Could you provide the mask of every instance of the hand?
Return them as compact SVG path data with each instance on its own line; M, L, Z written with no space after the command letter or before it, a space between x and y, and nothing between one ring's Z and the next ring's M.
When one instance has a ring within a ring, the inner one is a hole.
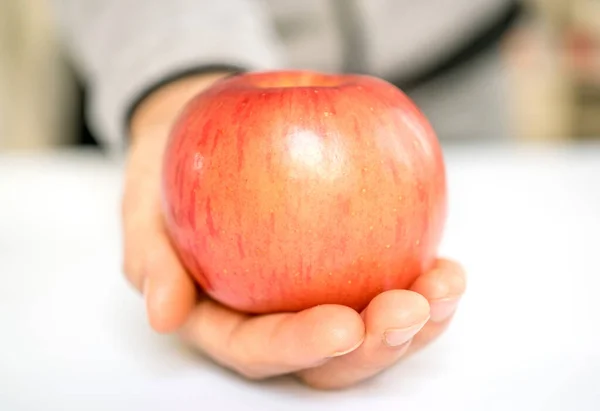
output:
M361 314L349 308L335 305L324 305L293 314L277 314L262 316L250 316L233 311L209 299L198 297L194 282L180 263L164 229L160 205L160 177L162 156L172 120L184 103L196 93L223 75L216 74L181 81L161 89L148 98L137 111L132 123L132 139L126 172L123 202L124 270L129 281L144 294L149 323L158 332L177 332L190 344L205 353L217 362L253 380L293 373L310 386L320 388L342 388L376 375L407 355L418 350L437 338L448 326L457 303L465 288L464 274L459 264L439 259L433 270L419 277L409 290L388 291L376 297Z
M185 340L221 364L251 379L262 379L274 376L293 373L309 386L322 389L335 389L347 387L379 374L407 355L423 348L440 336L450 323L459 300L465 290L465 277L462 269L457 263L439 259L434 268L417 279L409 290L396 290L384 292L372 300L368 307L360 314L344 306L326 305L315 307L298 313L249 316L229 309L207 298L201 300L180 332Z
M196 94L228 73L214 73L184 79L167 85L154 92L140 104L133 116L130 129L131 141L125 173L124 193L122 203L122 222L124 245L124 271L128 280L136 289L144 294L147 313L150 324L156 331L166 333L176 331L185 321L196 304L196 286L181 265L171 244L163 225L160 186L162 159L169 131L175 118L184 105Z

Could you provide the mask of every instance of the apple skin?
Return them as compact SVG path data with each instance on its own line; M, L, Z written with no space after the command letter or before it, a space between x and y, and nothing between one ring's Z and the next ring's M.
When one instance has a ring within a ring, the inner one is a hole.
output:
M253 314L297 311L322 304L342 304L360 311L379 293L392 289L406 289L421 273L432 268L445 225L447 202L445 167L437 137L428 120L405 94L384 80L365 75L338 75L307 71L268 71L243 74L224 79L198 95L183 109L172 130L165 151L162 188L166 228L185 267L210 297L233 309Z

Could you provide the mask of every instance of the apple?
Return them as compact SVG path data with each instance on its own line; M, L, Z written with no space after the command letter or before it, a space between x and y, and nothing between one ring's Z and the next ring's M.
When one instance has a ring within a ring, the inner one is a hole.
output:
M252 314L297 311L321 304L340 304L361 310L378 294L386 290L407 288L422 273L432 267L445 224L447 203L445 167L441 150L434 130L424 115L407 95L386 81L372 76L332 74L289 70L245 73L221 80L192 99L181 112L168 139L164 160L162 191L166 229L185 267L210 297L231 308Z

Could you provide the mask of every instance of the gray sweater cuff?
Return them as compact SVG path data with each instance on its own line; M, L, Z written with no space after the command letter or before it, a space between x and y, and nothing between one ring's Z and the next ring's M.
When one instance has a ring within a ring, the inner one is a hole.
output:
M146 3L147 0L104 0L100 2L86 2L78 0L55 0L56 10L66 33L67 44L75 61L85 78L89 89L88 121L101 143L120 153L126 144L129 112L142 96L157 85L183 73L214 67L229 68L246 71L282 68L283 49L270 20L269 10L252 0L177 0Z
M152 34L156 37L154 47L147 47L134 41L129 43L127 48L120 51L122 58L119 65L109 67L96 77L91 89L89 121L101 140L119 151L126 145L128 122L131 111L141 98L158 85L187 73L219 67L235 70L260 70L278 67L276 58L272 51L258 39L246 37L237 44L224 44L206 44L205 33L190 33L178 38L172 38L159 29ZM146 37L144 43L149 44Z

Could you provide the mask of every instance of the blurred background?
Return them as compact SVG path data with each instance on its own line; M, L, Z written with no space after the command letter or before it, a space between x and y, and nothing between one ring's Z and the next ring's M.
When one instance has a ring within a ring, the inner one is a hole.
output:
M178 410L197 409L200 402L213 409L340 410L388 409L453 410L600 411L600 333L599 329L600 245L600 148L576 147L575 142L600 140L600 0L515 0L517 7L499 17L449 60L399 83L429 117L444 145L450 145L451 207L442 252L466 265L470 288L448 336L425 357L416 357L384 378L387 390L368 385L356 395L310 397L283 384L270 398L267 391L258 392L204 361L197 362L168 340L159 338L147 327L145 307L122 278L122 233L120 217L122 170L102 155L100 141L86 123L88 89L64 52L49 0L0 0L0 347L0 411L35 410L154 410L175 404ZM390 25L456 40L448 31L432 30L432 25L445 28L446 10L433 7L440 4L461 4L464 14L511 0L364 0L364 4L394 6L397 13L379 10ZM128 13L140 4L165 6L167 0L96 0L71 0L69 4L86 8L94 20L102 8L129 4ZM302 5L323 6L322 0L271 0L292 27ZM318 34L292 43L310 57L328 55L314 53L314 44L324 40ZM224 4L223 0L172 0L172 5ZM386 40L391 50L406 44L410 37ZM404 9L409 5L423 12L419 19ZM478 22L461 20L453 25L468 28ZM350 0L331 0L329 4L347 6ZM424 49L418 43L408 63ZM123 35L102 30L120 41ZM518 145L534 144L533 150L529 151ZM406 18L398 25L396 15ZM189 24L198 27L192 15Z
M462 97L469 93L485 92L502 93L502 116L494 120L503 131L502 135L510 141L545 141L590 139L600 135L600 2L596 0L524 0L522 13L511 29L503 33L497 44L502 68L502 81L482 88L475 85L460 90ZM72 68L63 56L49 8L43 0L0 0L0 150L42 150L63 146L96 146L96 139L86 126L83 114L85 107L85 89L80 83ZM458 122L493 121L484 116L460 114L423 102L424 111L431 115L434 123L450 124ZM458 140L483 141L492 137L474 131L470 136L469 132L447 133L441 137ZM418 102L422 95L430 95L433 91L417 87L409 92ZM470 61L472 65L486 64L484 57ZM443 87L435 89L442 100L445 93ZM460 76L469 76L467 67Z

